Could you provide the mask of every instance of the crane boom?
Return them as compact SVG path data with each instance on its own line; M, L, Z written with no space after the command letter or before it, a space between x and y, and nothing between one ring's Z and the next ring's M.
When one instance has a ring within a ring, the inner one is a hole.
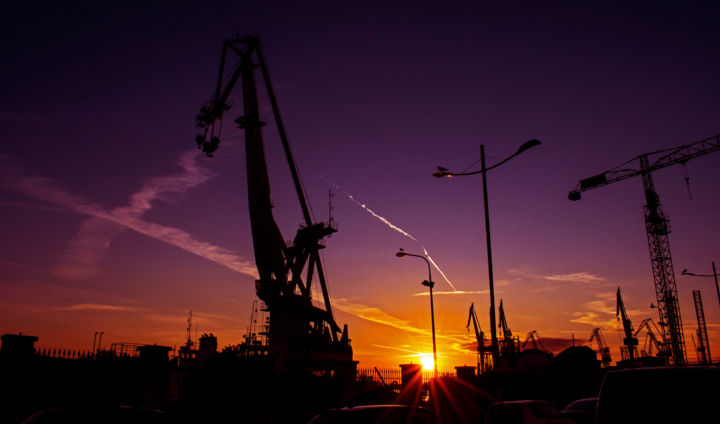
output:
M571 200L579 200L583 192L627 179L636 176L641 175L676 164L683 164L692 159L720 150L720 134L689 144L640 155L605 172L580 180L577 186L570 191L568 197ZM626 168L632 162L644 160L648 163L638 169ZM649 160L654 157L652 164Z
M638 341L634 334L632 323L627 314L619 287L618 288L616 296L617 298L616 317L620 318L622 321L625 337L623 340L624 345L624 349L621 349L621 355L622 359L635 359L637 356L637 349Z
M581 180L576 187L569 192L568 198L574 201L580 199L582 192L640 175L642 179L646 202L644 209L645 222L656 294L657 306L661 327L661 334L665 351L670 353L674 365L680 366L686 364L685 346L674 272L671 256L668 235L671 231L669 221L665 216L652 180L652 171L676 164L683 164L692 159L720 150L720 134L689 144L640 155L614 168L597 175ZM628 168L629 164L637 160L640 164L639 169Z

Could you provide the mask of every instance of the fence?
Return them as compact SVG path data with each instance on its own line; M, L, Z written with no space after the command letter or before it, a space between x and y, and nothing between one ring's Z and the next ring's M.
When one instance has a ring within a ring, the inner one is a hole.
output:
M376 367L372 368L358 368L357 373L357 380L369 380L377 382L384 385L401 387L402 381L402 373L401 369L379 369ZM429 382L434 376L433 370L422 370L422 382L425 383ZM451 375L453 374L439 373L439 376L444 376Z

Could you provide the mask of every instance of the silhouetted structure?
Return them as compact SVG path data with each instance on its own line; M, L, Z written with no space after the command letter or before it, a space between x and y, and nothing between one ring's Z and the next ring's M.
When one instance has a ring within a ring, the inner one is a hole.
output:
M224 41L217 87L212 100L202 108L196 119L198 129L197 144L209 157L219 148L222 116L231 107L226 102L236 83L241 80L244 113L234 121L245 133L248 197L256 265L260 278L256 282L256 294L268 306L270 317L269 344L276 371L281 375L299 372L320 373L350 382L355 380L356 363L353 359L347 327L340 328L334 320L319 251L324 247L321 240L337 230L323 222L313 224L305 196L289 145L264 59L259 38L253 37ZM287 245L273 217L269 182L261 129L266 124L260 120L254 72L259 66L262 74L304 219L304 224L298 231L292 243ZM311 301L311 285L316 275L324 298L324 309L314 306ZM227 79L225 73L228 55L236 55L240 62Z
M17 358L29 358L35 354L34 344L39 340L36 336L31 336L20 334L5 334L0 337L2 343L0 346L0 354L10 357Z
M574 201L580 199L582 192L641 175L646 202L644 209L645 223L655 287L664 351L668 351L673 364L678 366L686 364L684 337L668 236L671 231L669 221L665 216L652 177L652 172L674 164L684 164L691 159L720 150L720 134L691 144L640 155L612 169L591 177L581 180L575 188L569 192L568 198ZM629 169L627 164L639 160L640 169ZM657 158L650 164L650 156Z

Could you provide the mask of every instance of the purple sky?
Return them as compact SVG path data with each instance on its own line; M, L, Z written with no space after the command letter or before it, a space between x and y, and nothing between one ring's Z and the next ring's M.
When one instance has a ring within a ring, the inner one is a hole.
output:
M616 357L621 337L614 315L614 291L620 285L633 322L658 315L647 307L655 298L642 216L643 194L639 177L586 193L581 202L568 202L566 193L581 179L604 171L643 153L693 142L720 133L720 5L716 2L515 2L500 4L469 2L295 2L237 1L223 4L163 2L55 3L5 6L0 22L3 64L0 103L0 331L39 335L41 346L89 348L94 331L105 331L106 340L182 344L187 310L193 310L200 331L218 334L221 346L238 343L247 326L254 294L254 263L247 208L242 134L232 126L238 107L228 113L221 148L211 160L194 149L194 116L214 90L222 40L238 35L259 34L289 137L316 219L327 220L327 189L334 188L334 217L341 230L327 242L324 258L339 323L348 323L360 366L395 365L429 349L429 306L419 282L426 277L423 262L393 256L399 247L422 254L421 245L390 228L346 197L344 191L420 241L459 291L485 291L487 282L480 176L442 180L430 176L438 164L460 171L474 163L484 143L490 165L513 153L522 142L535 137L544 143L488 174L497 302L502 297L511 328L522 336L535 329L541 337L588 339L593 326L602 327ZM654 173L656 187L672 225L671 244L690 360L695 360L690 335L696 325L691 290L701 288L715 356L720 353L720 309L711 280L679 276L680 269L707 274L712 260L719 262L718 186L720 154L712 154ZM470 341L464 329L469 303L475 301L483 328L488 332L486 293L437 296L436 309L442 369L475 361L459 347ZM276 218L286 239L291 239L302 218L274 126L266 126L265 141ZM262 116L271 121L267 98L260 93ZM453 290L436 272L437 291ZM684 179L690 176L691 201Z

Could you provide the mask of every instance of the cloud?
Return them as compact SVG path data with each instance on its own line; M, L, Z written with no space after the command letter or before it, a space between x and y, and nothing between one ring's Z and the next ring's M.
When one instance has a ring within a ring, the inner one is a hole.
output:
M409 321L395 317L385 312L378 308L351 302L346 299L335 299L333 304L334 308L350 314L365 320L384 325L405 331L417 334L429 335L429 331L412 326Z
M606 281L606 279L589 272L579 272L563 274L555 274L545 275L533 273L518 269L512 269L508 272L527 278L539 280L543 280L557 282L562 282L579 283L584 284L589 283Z
M552 281L561 281L568 282L585 283L605 281L605 279L587 272L577 272L579 273L561 274L549 275L544 277L544 279Z
M101 304L93 304L89 303L87 304L77 304L64 307L57 308L57 310L66 311L83 311L87 310L100 311L116 311L120 312L135 311L138 309L137 308L124 306Z
M68 248L69 260L65 270L70 272L97 259L90 250L98 245L106 246L109 239L123 227L164 242L248 276L258 278L254 264L226 249L198 240L190 234L179 229L145 221L140 216L150 208L153 200L161 198L172 191L176 193L205 181L210 176L209 171L196 167L189 151L181 157L180 164L184 168L184 172L174 177L169 176L152 178L137 192L131 196L129 205L107 211L99 205L77 196L58 186L48 178L33 176L27 176L6 155L0 155L0 186L12 191L62 207L67 210L99 219L114 224L105 226L98 221L86 222Z
M489 290L485 290L467 291L460 290L456 291L433 291L433 296L442 295L457 295L478 294L487 294ZM413 296L429 296L429 291L424 291L417 293L413 294Z

